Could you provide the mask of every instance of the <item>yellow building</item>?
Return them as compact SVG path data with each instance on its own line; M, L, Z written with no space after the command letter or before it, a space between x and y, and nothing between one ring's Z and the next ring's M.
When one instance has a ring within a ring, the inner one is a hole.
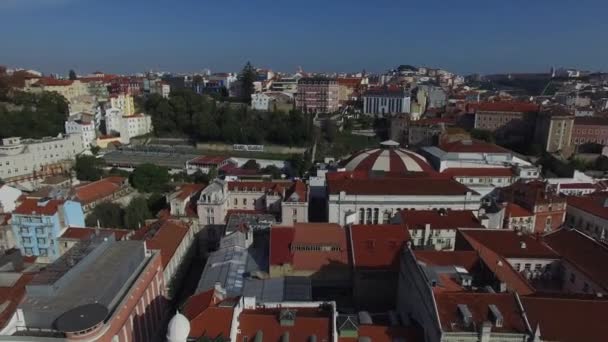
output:
M122 93L120 94L110 96L110 107L115 109L119 109L125 116L130 116L135 115L135 111L134 100L132 96L127 94Z
M71 102L78 97L89 95L88 86L78 80L62 80L50 78L41 78L36 82L26 86L26 91L36 92L41 91L56 92L63 96L67 100Z

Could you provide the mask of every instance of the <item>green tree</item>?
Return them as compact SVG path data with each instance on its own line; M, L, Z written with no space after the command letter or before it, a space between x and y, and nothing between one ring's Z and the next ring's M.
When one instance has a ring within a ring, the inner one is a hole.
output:
M328 120L325 125L324 130L325 139L330 143L334 142L338 133L338 128L336 123L332 120Z
M129 177L131 173L125 170L124 170L117 168L113 167L115 168L110 169L108 173L108 175L113 176L119 176L129 178Z
M71 80L75 80L77 79L77 75L75 71L72 69L70 69L69 72L69 79Z
M594 168L597 170L604 171L608 171L608 157L603 155L601 155L595 160L594 164Z
M83 155L76 157L76 160L74 168L76 175L77 179L85 181L95 181L101 179L103 175L103 160L97 158L93 156Z
M102 149L98 146L94 145L93 144L90 148L91 153L95 156L97 156L99 152Z
M244 102L251 104L251 96L254 92L254 83L256 79L256 73L253 67L250 62L247 62L241 72L238 76L238 80L240 81L241 91L241 96Z
M307 152L301 155L299 154L295 154L290 157L288 161L291 167L292 173L295 176L299 177L303 177L305 174L312 166L309 153Z
M90 227L96 227L99 221L100 227L111 228L124 228L124 223L123 218L124 212L122 208L117 204L110 202L104 202L99 204L98 204L86 218L85 220L85 224Z
M471 138L488 142L493 143L495 142L495 138L492 132L486 130L478 129L472 129L470 132Z
M156 214L157 213L163 209L167 208L167 204L165 196L159 193L152 193L148 199L147 200L147 205L149 209L149 210L152 214Z
M126 228L131 229L136 229L143 225L144 225L146 219L152 218L152 215L149 209L148 204L146 198L142 196L137 197L133 198L125 209L124 218L124 223Z
M269 165L264 168L260 171L264 174L269 174L274 179L281 179L282 173L282 172L279 168L274 165Z
M133 187L143 192L161 192L165 191L170 178L166 167L163 167L152 164L142 164L136 168L131 175L130 181Z
M260 165L254 159L250 159L243 164L241 168L243 169L252 170L258 170L260 169Z

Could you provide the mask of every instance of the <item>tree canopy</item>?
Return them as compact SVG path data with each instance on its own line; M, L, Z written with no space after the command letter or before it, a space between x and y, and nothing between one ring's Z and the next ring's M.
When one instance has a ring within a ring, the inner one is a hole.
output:
M25 138L40 138L46 136L56 136L60 133L64 132L64 124L68 114L68 103L64 97L54 92L43 92L39 94L35 94L22 92L15 92L7 96L6 102L9 104L5 105L0 104L0 137L19 136Z
M103 161L93 156L82 155L76 157L76 160L74 168L76 175L77 179L85 181L95 181L101 179L104 174L102 167L103 165Z
M125 209L124 220L124 224L127 229L136 229L144 225L146 219L149 219L153 217L149 209L147 199L143 196L139 196L132 199Z
M93 227L97 226L98 222L101 227L110 228L123 228L123 218L124 212L122 208L118 204L110 202L104 202L99 204L98 204L86 218L84 223L89 227Z
M72 69L70 69L69 72L69 79L71 80L75 80L77 79L77 75L75 71Z
M241 96L244 102L251 104L251 96L254 92L254 82L256 79L256 72L250 62L248 61L238 76L238 79L240 83L241 89Z
M143 192L162 192L166 190L169 179L168 168L159 166L152 164L142 164L136 168L131 175L130 181L133 187Z
M295 111L288 114L277 112L263 112L250 110L245 106L230 105L226 103L221 103L207 96L197 94L190 90L176 90L168 100L157 94L150 95L144 105L145 111L151 115L155 133L159 136L185 136L197 141L221 141L227 143L253 144L272 143L293 146L300 146L308 144L312 139L313 133L312 116Z

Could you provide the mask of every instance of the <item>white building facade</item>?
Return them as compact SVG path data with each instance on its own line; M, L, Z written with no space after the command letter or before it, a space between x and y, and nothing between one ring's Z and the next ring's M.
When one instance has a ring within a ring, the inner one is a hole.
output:
M388 89L380 89L378 90L370 90L363 95L363 113L370 115L378 115L404 113L410 113L411 98L404 90L400 89L396 90Z
M96 144L96 129L94 121L88 121L82 120L82 118L78 116L71 116L65 123L65 130L67 134L71 134L80 135L82 139L83 147L87 149Z
M16 137L7 138L3 139L0 148L0 178L7 180L14 177L25 176L33 173L42 171L47 166L65 161L69 161L74 160L77 155L84 151L82 136L74 134L62 135L61 134L57 137L48 137L40 139L23 139Z

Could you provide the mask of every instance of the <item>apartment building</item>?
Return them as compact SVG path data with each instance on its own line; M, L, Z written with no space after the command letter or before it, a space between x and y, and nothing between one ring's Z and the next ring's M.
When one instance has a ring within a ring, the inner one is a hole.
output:
M61 134L56 137L47 137L40 139L22 139L19 137L13 137L2 139L2 145L0 145L0 177L6 181L15 180L26 176L48 174L65 171L65 167L62 162L74 160L77 155L84 151L83 138L79 135L75 134L61 135Z
M60 256L59 247L57 240L65 229L71 226L84 227L84 214L81 204L77 202L45 198L39 199L27 198L16 208L12 214L12 230L16 243L16 247L20 249L22 254L29 256L38 256L42 261L46 260L52 262Z
M339 108L339 87L337 81L333 79L317 77L315 78L303 78L298 81L296 100L296 108L302 112L317 113L331 113L337 111Z

